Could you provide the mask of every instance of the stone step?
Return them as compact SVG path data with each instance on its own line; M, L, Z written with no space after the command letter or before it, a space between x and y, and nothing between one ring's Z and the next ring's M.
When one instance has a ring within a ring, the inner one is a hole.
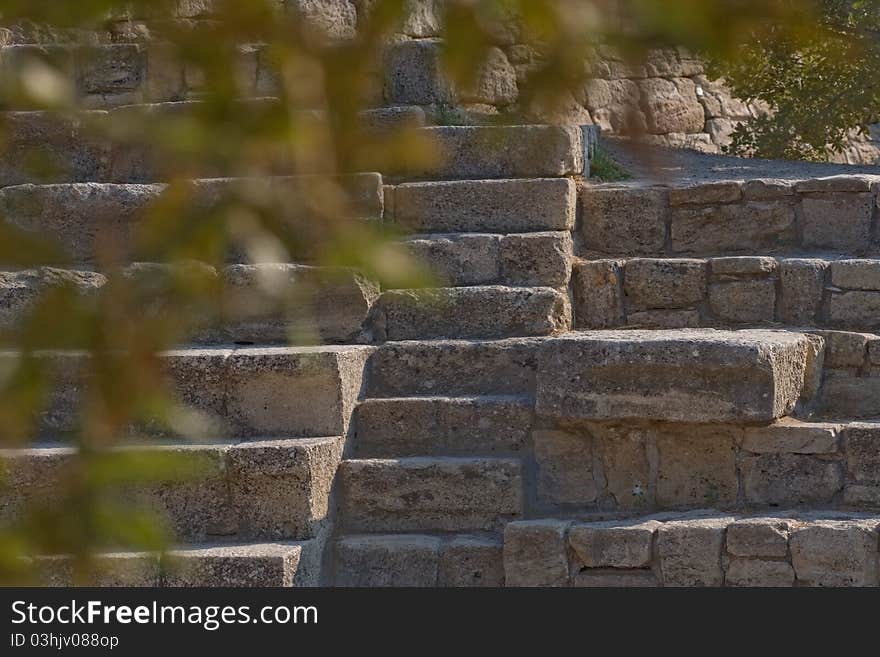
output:
M77 582L74 578L71 561L68 557L41 557L36 559L36 573L42 586L60 586L83 585L105 587L267 587L318 586L320 582L320 558L321 542L317 539L299 542L229 544L223 543L181 547L169 550L163 555L140 552L121 552L103 553L96 556L92 572L85 582Z
M135 255L151 207L165 199L166 184L65 183L44 185L23 184L0 189L0 213L5 221L21 230L50 239L60 247L66 257L78 263L90 263L97 260L130 261ZM316 177L301 176L262 179L232 178L192 180L183 201L176 197L172 209L182 214L180 222L194 221L222 202L240 200L250 203L257 201L263 208L278 213L278 218L289 222L291 230L302 230L301 224L315 218L308 208L307 187L315 185ZM383 215L383 196L381 175L373 173L347 175L336 179L343 193L349 196L353 216L377 219ZM241 254L229 253L232 259Z
M386 458L420 456L491 456L523 453L530 445L533 420L533 401L523 397L424 397L369 399L361 401L356 408L355 417L357 437L355 450L358 458Z
M875 330L880 327L880 258L783 257L754 255L707 258L644 258L584 260L575 264L573 275L575 325L585 328L675 328L734 325L762 325L816 326L835 329Z
M200 266L199 273L212 278L218 277L224 288L216 307L206 303L204 308L194 310L191 319L200 328L188 338L190 342L203 344L216 343L302 344L357 343L367 340L365 323L372 305L379 295L377 284L350 270L290 264L265 264L255 265L231 265L219 272L206 265ZM71 285L82 295L94 294L106 284L107 278L100 272L43 267L38 269L0 272L0 331L20 327L38 298L53 286ZM149 299L158 305L163 287L174 270L169 266L147 263L135 263L123 272L151 292Z
M593 421L630 420L723 423L765 423L791 413L805 389L805 382L816 347L810 337L800 333L762 330L722 331L707 329L686 330L590 331L548 339L541 344L537 372L537 414L558 423L571 424Z
M507 458L490 458L416 457L418 458L346 460L340 466L341 497L340 510L341 521L347 532L463 531L497 530L508 520L521 516L523 509L523 478L520 460Z
M344 436L348 434L350 415L360 393L365 364L373 348L357 346L313 346L309 347L246 347L183 348L166 352L160 355L172 389L181 402L204 419L205 429L217 436L282 438L320 436ZM41 352L40 357L48 359L52 385L50 397L38 420L43 435L53 436L74 430L77 426L80 401L89 383L88 356L82 352ZM132 429L137 433L174 434L175 427L149 423ZM19 357L14 351L0 352L0 371L7 372L17 365Z
M142 142L129 133L133 119L155 122L182 117L199 109L199 100L131 105L105 110L84 110L71 115L45 111L13 111L3 113L7 136L4 152L0 154L0 186L50 182L129 182L148 183L170 179L169 174L179 174L165 158L158 156L154 144ZM582 173L584 169L583 145L580 129L540 125L518 126L458 126L424 127L424 111L411 107L365 109L360 116L365 129L379 132L395 125L413 128L417 136L436 145L440 156L421 168L386 171L397 180L416 179L440 180L510 178L554 178ZM272 97L241 100L242 120L252 123L279 107ZM316 173L275 154L267 153L265 165L276 175ZM209 168L198 175L205 178L248 174L244 171ZM117 125L126 138L109 140L100 136ZM320 114L309 113L310 120L321 121ZM575 193L570 191L573 206ZM384 166L386 159L376 161Z
M494 341L460 340L434 341L416 341L385 344L378 348L369 360L366 397L380 398L437 396L508 395L534 397L538 347L542 340L537 338L520 338Z
M345 536L337 539L333 547L335 565L334 586L345 587L499 587L504 585L501 538L496 535L476 535L458 534L447 537L413 534L367 535Z
M880 253L880 242L872 227L880 181L879 177L859 175L797 180L753 180L709 183L695 186L654 187L639 183L609 185L581 184L579 194L583 215L581 230L585 251L607 257L643 256L746 255L758 253L836 253L848 255Z
M878 556L880 516L817 511L780 512L762 516L742 516L706 511L687 514L664 514L617 521L587 522L553 519L510 522L504 530L504 566L506 586L644 587L667 586L753 586L776 587L807 586L880 586L880 560Z
M573 229L576 209L574 182L564 178L537 178L530 179L441 181L406 183L394 186L390 205L392 218L400 227L419 233L453 233L464 232L523 233L545 231L567 231Z
M132 507L157 513L177 540L201 542L227 537L243 540L307 539L318 535L328 523L331 490L342 450L343 438L330 437L223 443L132 445L121 447L104 457L105 468L119 462L156 460L156 479L106 489L106 493ZM65 479L74 467L101 467L102 458L78 459L74 447L41 445L29 448L0 450L0 458L9 487L0 506L0 524L11 525L27 509L52 506L65 492Z
M568 285L571 273L572 240L568 231L546 231L526 234L488 234L482 233L450 234L428 234L409 236L403 243L408 252L425 264L439 285L459 286L486 285L530 286L563 288Z
M390 290L383 293L373 307L370 322L374 340L378 342L390 341L436 339L497 339L506 337L547 335L566 330L570 327L570 307L567 296L552 288L538 287L475 286L454 288L430 288L414 290Z

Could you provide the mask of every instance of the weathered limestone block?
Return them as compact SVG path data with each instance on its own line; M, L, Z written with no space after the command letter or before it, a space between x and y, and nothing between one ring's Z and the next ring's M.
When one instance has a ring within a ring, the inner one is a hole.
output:
M499 395L533 395L535 386L537 340L520 338L491 342L449 341L436 341L393 343L381 346L370 360L370 375L367 379L369 397L395 397L425 395L484 395L488 389ZM462 377L462 372L467 372L467 377Z
M745 182L743 186L743 197L747 200L766 200L790 197L794 195L794 185L791 181L775 179L753 179Z
M443 546L440 558L438 586L455 587L499 587L504 586L503 544L499 540L469 536L458 536Z
M609 253L644 255L654 255L662 252L666 237L667 192L661 189L596 187L585 185L581 190L580 196L583 209L583 222L582 233L586 247Z
M703 109L697 98L696 87L693 81L687 78L676 78L669 80L662 78L649 78L638 82L647 121L648 131L653 134L679 133L698 133L703 131L705 120Z
M795 190L799 193L867 192L871 189L871 185L876 181L876 177L871 176L849 175L836 175L799 181L795 185Z
M536 410L540 415L566 422L618 419L643 419L694 422L766 422L791 412L803 386L809 342L805 336L786 332L756 331L671 330L667 331L597 331L548 340L541 345L539 360ZM682 363L692 364L683 372Z
M702 324L700 314L697 310L647 310L628 314L626 320L626 326L634 328L670 329L697 328Z
M110 552L93 555L93 561L85 578L85 582L75 582L72 558L62 556L40 557L33 560L35 575L41 586L53 587L60 586L68 587L80 584L101 587L159 587L163 581L159 558L156 554L133 552Z
M106 277L99 273L42 267L37 269L9 272L0 272L0 329L11 329L19 325L33 305L47 290L55 287L70 286L85 298L95 294L106 282Z
M793 209L784 203L762 202L746 202L738 204L692 208L683 207L673 209L671 213L671 228L672 250L677 253L716 253L778 248L793 245L795 241L795 218Z
M407 40L391 44L386 48L383 62L385 97L386 102L392 104L402 104L425 105L454 103L456 99L454 91L442 70L440 47L442 43L439 39L425 39L423 40Z
M844 448L846 456L846 469L849 481L880 486L880 425L867 423L863 424L848 424L843 432Z
M468 285L493 284L501 278L500 268L501 236L476 234L449 235L411 238L403 243L404 248L428 267L431 273L441 284Z
M582 565L588 568L649 568L652 558L652 549L654 534L659 524L655 521L637 522L639 521L615 522L609 522L574 525L569 531L569 544Z
M852 418L880 416L880 377L833 377L826 380L821 390L820 403L820 412L827 417Z
M349 419L360 389L366 360L372 350L360 347L305 347L293 348L240 348L228 356L222 390L223 416L230 429L241 435L285 436L342 436L347 434ZM192 387L204 385L204 379L194 376L192 370L184 370L179 373Z
M255 441L238 444L227 452L231 504L237 516L239 534L272 538L304 538L316 535L328 516L331 490L342 452L342 438L312 438L306 439Z
M441 156L439 161L419 171L407 171L409 175L442 179L532 178L564 176L583 172L585 163L582 131L575 126L535 125L517 126L444 126L425 128L422 133L435 143Z
M640 96L639 87L634 81L627 79L609 80L594 78L587 81L578 99L587 107L595 121L602 130L618 134L627 134L646 127L645 118L639 106Z
M647 259L638 258L627 261L625 268L625 284L624 289L630 306L636 308L678 308L692 306L702 301L706 293L707 266L705 260L681 259Z
M520 452L530 440L533 411L529 400L474 397L430 397L424 398L371 399L362 401L357 408L358 451L361 456L377 457L432 455L467 455Z
M773 280L743 280L723 283L714 283L709 286L709 304L712 314L725 321L739 323L773 322L774 317L776 294L776 286Z
M173 550L163 562L163 585L171 587L287 587L298 585L317 585L317 573L313 571L306 573L305 563L309 560L308 552L315 548L306 543L275 543L233 546L225 545L190 547Z
M486 54L486 58L482 63L475 83L472 88L461 89L457 94L462 101L473 103L483 103L495 106L506 106L515 102L518 97L518 90L516 72L501 49L496 47L491 47Z
M590 431L594 436L594 450L601 461L605 483L602 504L611 508L630 509L649 508L654 505L654 490L652 484L651 466L649 462L647 450L648 431L638 428L620 428L594 427Z
M571 180L560 178L525 180L488 180L410 183L396 186L394 196L394 218L398 224L419 232L480 232L513 233L540 231L569 230L574 226L575 208L575 187Z
M790 587L794 585L795 573L791 565L784 561L770 561L754 559L733 559L728 566L724 582L728 586L751 587Z
M580 261L575 264L573 271L574 321L576 328L597 329L619 327L624 321L623 295L621 284L621 262L612 260L593 260L591 261Z
M842 521L818 520L802 528L795 530L790 540L792 562L799 582L819 586L878 586L878 521Z
M729 429L711 429L688 427L683 429L658 431L656 438L658 461L656 500L660 507L724 507L736 503L738 484L735 457L735 450L739 432Z
M150 185L83 183L51 185L21 185L0 190L0 212L6 221L20 229L37 234L47 239L55 240L69 257L80 262L90 262L100 259L120 262L129 257L138 218L147 203L158 197L164 186Z
M786 259L780 261L780 278L781 294L779 308L780 319L787 324L815 324L822 300L826 262L818 259Z
M449 531L498 529L507 520L516 518L522 511L522 478L520 461L513 459L448 458L405 458L383 460L373 459L344 461L340 468L343 490L343 507L346 526L355 531L411 531L426 527Z
M747 557L782 558L787 557L788 539L793 523L784 519L770 518L748 518L736 521L727 528L726 541L727 551L734 556Z
M500 262L501 276L504 282L509 285L544 286L558 288L567 286L571 277L572 263L572 241L570 232L541 232L516 235L506 235L501 242Z
M555 505L588 505L595 502L598 492L593 471L593 457L592 440L589 435L578 435L561 431L542 430L533 432L534 451L537 468L537 498L540 503Z
M866 328L880 325L880 292L866 291L852 291L831 295L829 305L829 318L832 323L855 328Z
M781 506L790 505L823 504L830 503L833 498L843 487L842 473L839 463L818 458L811 455L778 453L743 457L740 463L745 499L748 504Z
M83 127L84 122L106 116L106 112L90 111L73 118L62 116L52 112L5 112L4 146L0 155L0 186L34 183L97 181L106 179L110 157L110 143L89 134Z
M552 288L542 287L537 288L492 286L476 286L472 287L386 291L375 304L371 325L376 341L446 338L454 339L465 338L485 339L524 336L547 335L570 327L570 308L567 297Z
M874 259L851 260L833 261L830 266L832 284L841 288L865 290L880 290L880 260Z
M129 44L114 44L90 48L84 48L77 53L77 77L79 91L84 94L114 94L138 89L144 80L147 66L146 52L139 45Z
M378 285L351 270L313 267L299 265L266 263L253 265L231 265L224 270L223 319L223 332L230 340L262 343L289 342L296 344L323 343L341 343L358 341L370 309L379 295Z
M847 331L816 331L825 341L826 348L825 353L825 365L832 368L846 368L851 367L860 368L865 364L867 357L868 341L875 337L871 334L860 333Z
M805 247L836 249L848 252L858 252L866 249L870 239L870 227L874 203L872 195L868 193L825 194L821 196L803 198L801 210L802 216L803 242Z
M550 520L513 521L504 528L504 539L503 556L506 587L528 587L569 586L569 566L567 554L566 536L570 522Z
M691 204L714 204L731 203L741 200L743 195L742 188L742 183L729 181L706 183L688 187L675 188L670 190L669 195L670 206L675 206Z
M765 275L774 272L777 267L777 262L775 258L763 256L735 256L729 257L714 258L710 260L711 272L713 276L726 276Z
M323 38L332 40L349 39L356 37L357 27L357 12L354 4L349 0L284 0L287 10L303 22L305 30L310 33L319 35Z
M725 528L734 519L723 517L674 521L663 523L658 529L656 539L660 570L664 586L719 586L723 583L722 556Z
M336 569L334 585L342 587L432 587L437 585L440 554L440 539L432 536L412 535L380 535L376 536L345 536L335 543Z
M806 423L788 418L784 418L770 425L744 428L743 451L759 454L835 454L838 450L840 425L828 423Z
M574 574L572 583L573 587L585 587L642 588L657 587L659 585L653 572L649 570L595 569L587 569Z

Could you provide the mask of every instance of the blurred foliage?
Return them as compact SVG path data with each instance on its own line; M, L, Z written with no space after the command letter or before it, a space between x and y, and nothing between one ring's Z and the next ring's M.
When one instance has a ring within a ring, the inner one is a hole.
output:
M233 255L240 262L302 262L357 270L384 287L414 287L430 281L421 267L393 244L394 229L364 215L343 176L362 170L398 175L427 169L440 157L426 132L411 127L367 128L361 110L381 103L381 52L411 4L404 0L360 0L357 35L335 38L288 0L214 0L208 20L178 18L176 0L0 0L0 23L48 45L1 61L0 110L46 109L91 142L113 144L114 153L147 152L150 167L168 187L139 220L131 240L104 235L89 267L105 276L107 282L87 295L70 282L49 286L34 301L25 320L0 335L7 352L0 353L0 443L20 448L51 436L72 447L47 500L34 499L12 513L15 489L7 489L0 507L6 528L0 533L0 581L25 581L29 554L73 554L78 582L90 572L92 556L100 548L159 550L173 538L153 511L133 505L125 491L141 482L196 477L160 456L133 455L119 446L148 439L143 428L160 428L183 439L206 441L218 436L209 418L194 416L168 388L160 353L223 320L223 277L216 274ZM442 3L443 61L455 86L472 85L491 47L511 33L539 54L520 86L520 106L561 102L585 81L598 44L608 44L635 62L651 49L675 43L710 55L722 63L736 91L772 104L778 117L759 124L753 138L761 142L795 120L807 122L809 110L822 104L817 116L828 127L829 107L850 106L841 122L866 119L867 72L871 3L824 3L824 23L817 22L813 2L781 0L448 0ZM68 49L129 40L134 34L153 57L182 66L188 79L198 81L199 93L174 111L85 112L77 93L77 66ZM0 219L0 266L6 270L33 270L46 265L70 269L79 265L56 238ZM242 44L258 45L260 66L272 72L274 101L244 99L255 93L242 78ZM73 424L53 433L45 428L60 390L73 382L78 394ZM16 155L16 166L55 181L50 141L44 148ZM188 180L220 176L242 178L219 197ZM10 114L2 113L0 131L12 149L17 127ZM791 137L818 150L822 131ZM796 89L823 95L795 108ZM281 305L290 301L269 283L266 297ZM841 71L854 77L832 94L822 81L841 83ZM435 116L452 122L452 108L437 108ZM809 49L817 29L829 42ZM75 359L52 357L58 349L81 355ZM840 55L847 55L848 69L833 68ZM744 132L739 142L761 151ZM134 168L131 179L149 176ZM817 92L807 77L816 73ZM131 269L131 262L156 263ZM299 333L292 340L314 341Z

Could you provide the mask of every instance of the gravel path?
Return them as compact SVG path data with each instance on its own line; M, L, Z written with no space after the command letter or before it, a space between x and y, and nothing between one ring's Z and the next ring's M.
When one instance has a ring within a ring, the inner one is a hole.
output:
M880 175L880 166L815 163L797 161L753 159L706 154L691 150L675 149L634 143L626 139L602 137L601 145L604 150L632 175L634 179L616 185L668 184L677 186L724 180L743 180L759 178L788 179L802 179L838 175L855 175L859 174Z

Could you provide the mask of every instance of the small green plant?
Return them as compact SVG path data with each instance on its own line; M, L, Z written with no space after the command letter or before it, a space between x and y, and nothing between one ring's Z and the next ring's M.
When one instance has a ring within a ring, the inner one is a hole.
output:
M590 178L602 182L615 182L629 179L632 176L606 152L601 147L597 147L593 157L590 162Z

